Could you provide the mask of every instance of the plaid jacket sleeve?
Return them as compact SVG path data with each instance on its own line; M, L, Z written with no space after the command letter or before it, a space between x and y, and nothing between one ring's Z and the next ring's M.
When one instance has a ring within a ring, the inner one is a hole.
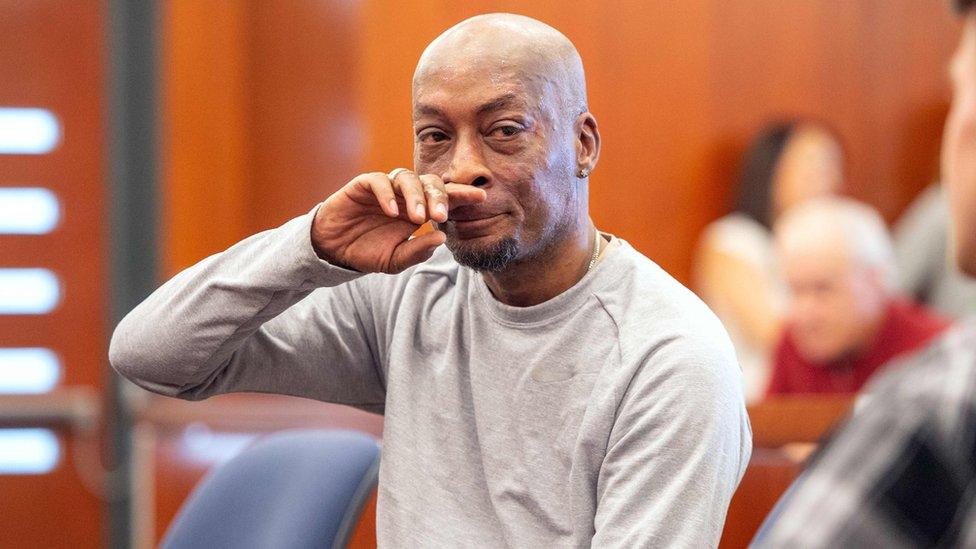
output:
M884 548L913 547L976 547L976 321L950 331L922 353L894 365L873 383L849 420L819 452L799 482L782 503L776 519L752 545L761 548L832 547Z

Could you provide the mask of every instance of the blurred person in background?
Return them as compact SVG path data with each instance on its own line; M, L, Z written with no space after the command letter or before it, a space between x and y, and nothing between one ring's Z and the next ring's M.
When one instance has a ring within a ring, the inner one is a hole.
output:
M925 350L879 376L867 388L864 402L813 459L809 467L771 514L753 545L760 548L834 548L838 547L883 548L976 547L976 321L968 320L954 327ZM964 18L962 37L950 64L953 99L943 138L942 171L949 201L952 232L950 255L962 272L976 277L976 0L956 0L952 3Z
M897 273L891 241L883 220L875 210L850 198L826 197L804 202L785 213L775 227L775 242L790 294L783 332L773 354L773 371L768 390L769 395L808 393L856 393L873 374L894 358L917 350L949 326L949 321L936 313L899 295Z
M738 186L736 210L706 227L700 243L694 276L699 293L720 318L731 336L743 371L744 389L747 400L753 401L763 397L769 378L769 354L779 335L786 291L778 273L770 230L778 215L792 206L814 197L833 194L842 188L844 176L844 152L838 137L821 124L809 121L790 121L770 124L755 138L745 154Z
M955 263L947 259L949 244L949 206L945 190L941 184L933 184L922 191L913 201L894 225L892 233L902 289L910 296L954 318L962 318L976 313L976 281L962 273Z

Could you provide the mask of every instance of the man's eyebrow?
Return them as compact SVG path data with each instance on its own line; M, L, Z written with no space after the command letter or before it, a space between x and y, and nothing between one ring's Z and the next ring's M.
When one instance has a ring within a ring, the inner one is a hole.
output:
M484 114L510 106L513 103L517 103L517 95L513 93L508 93L479 106L477 110L477 114L480 115Z
M443 117L444 115L443 111L436 107L430 105L422 104L418 104L414 110L413 118L415 120L421 116L427 115Z
M490 101L479 106L476 111L479 116L487 113L505 108L519 103L517 94L509 93L498 97ZM414 110L413 118L415 120L422 116L430 116L445 117L444 111L434 106L426 104L417 104Z

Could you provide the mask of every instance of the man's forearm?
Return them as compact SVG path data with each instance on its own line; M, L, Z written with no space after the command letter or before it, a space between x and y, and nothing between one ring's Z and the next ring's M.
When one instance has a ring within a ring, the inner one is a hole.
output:
M312 250L308 234L311 214L290 221L281 227L252 236L221 253L210 257L182 272L158 289L123 319L114 333L110 349L110 357L113 367L128 378L147 389L169 395L193 398L193 390L203 384L209 383L232 358L244 341L266 322L300 301L316 288L341 284L360 275L323 263Z

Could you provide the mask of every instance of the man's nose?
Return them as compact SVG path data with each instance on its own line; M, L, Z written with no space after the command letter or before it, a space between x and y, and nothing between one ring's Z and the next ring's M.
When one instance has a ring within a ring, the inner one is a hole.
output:
M463 137L458 139L454 148L448 172L441 177L445 182L469 185L480 187L488 185L491 181L491 171L487 168L481 148L481 143L477 138Z

